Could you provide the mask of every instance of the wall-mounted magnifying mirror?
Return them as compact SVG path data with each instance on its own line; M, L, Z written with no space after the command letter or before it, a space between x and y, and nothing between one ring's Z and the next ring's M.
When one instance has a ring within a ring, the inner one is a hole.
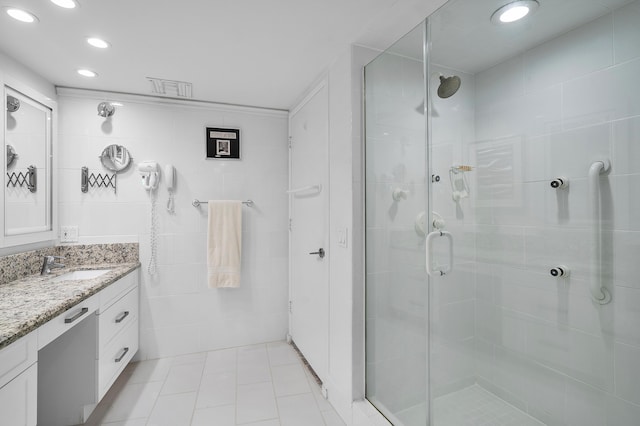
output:
M9 168L17 158L18 156L15 150L12 145L7 144L6 147L6 167Z
M100 160L105 168L111 171L118 172L124 171L130 164L132 159L127 149L120 145L113 144L104 148L103 152L100 156Z

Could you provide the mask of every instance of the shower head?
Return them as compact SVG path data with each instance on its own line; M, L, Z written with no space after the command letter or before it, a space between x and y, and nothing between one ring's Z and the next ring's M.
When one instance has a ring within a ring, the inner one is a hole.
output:
M440 84L437 91L438 96L443 99L448 98L454 95L459 89L461 85L461 81L460 77L454 75L449 77L445 77L441 75L439 78L440 80Z
M17 111L20 107L20 100L10 95L7 95L7 111L9 112L13 112Z
M98 105L97 109L98 111L98 115L105 118L111 117L115 112L115 108L111 103L107 102L102 102Z

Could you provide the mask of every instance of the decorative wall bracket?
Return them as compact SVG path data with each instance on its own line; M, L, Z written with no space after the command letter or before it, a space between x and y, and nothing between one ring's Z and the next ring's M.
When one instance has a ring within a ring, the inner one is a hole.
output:
M98 187L113 188L115 194L117 188L117 174L97 174L91 173L90 175L87 166L83 166L81 170L81 190L84 194L88 192L89 187Z
M13 187L19 186L20 187L25 186L33 193L37 192L37 167L31 164L28 168L27 172L19 172L7 173L7 177L8 179L6 187L12 186Z

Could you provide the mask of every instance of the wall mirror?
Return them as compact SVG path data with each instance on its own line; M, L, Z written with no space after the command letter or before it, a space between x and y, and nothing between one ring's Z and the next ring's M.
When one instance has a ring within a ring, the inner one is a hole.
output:
M19 83L5 82L4 91L5 110L3 131L4 147L7 156L4 168L4 189L2 193L4 227L2 246L11 246L55 239L54 230L52 200L52 156L53 114L55 103L27 87L21 87Z
M119 172L126 170L129 166L131 162L131 157L129 151L124 146L113 144L104 148L100 156L100 159L104 167L110 171Z

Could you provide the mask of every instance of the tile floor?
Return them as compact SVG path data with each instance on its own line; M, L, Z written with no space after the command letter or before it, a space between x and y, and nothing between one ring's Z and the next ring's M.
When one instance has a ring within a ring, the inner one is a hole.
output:
M486 426L544 426L544 424L489 392L478 385L474 385L434 399L434 426Z
M139 362L130 364L103 399L85 425L124 426L239 426L345 426L331 405L321 395L319 387L292 347L284 342L270 343Z

